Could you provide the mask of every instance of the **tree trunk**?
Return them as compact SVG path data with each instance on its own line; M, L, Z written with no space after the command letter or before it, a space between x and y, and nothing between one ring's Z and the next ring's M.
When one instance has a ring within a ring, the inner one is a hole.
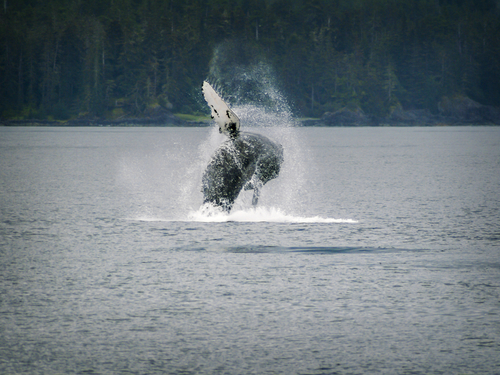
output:
M24 101L24 97L23 92L24 94L23 81L23 56L21 52L19 60L18 75L18 107L22 107Z

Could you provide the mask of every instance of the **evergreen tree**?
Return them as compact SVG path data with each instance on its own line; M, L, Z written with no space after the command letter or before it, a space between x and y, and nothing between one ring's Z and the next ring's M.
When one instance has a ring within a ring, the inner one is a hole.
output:
M81 116L146 116L149 109L160 105L178 112L192 113L204 110L200 102L199 86L209 75L217 45L231 41L240 47L231 58L234 64L242 66L257 58L273 65L281 87L299 116L315 116L347 106L360 107L372 116L383 117L399 104L404 108L437 110L437 104L443 96L464 95L485 104L500 106L500 12L495 0L350 0L164 0L49 0L42 2L31 0L7 2L0 12L0 117L5 118L43 118L66 119Z

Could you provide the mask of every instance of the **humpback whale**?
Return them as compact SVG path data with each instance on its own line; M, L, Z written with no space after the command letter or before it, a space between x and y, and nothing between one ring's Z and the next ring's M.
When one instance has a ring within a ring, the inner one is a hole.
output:
M257 206L261 188L270 180L278 177L283 159L283 149L281 145L262 135L240 131L240 120L209 84L205 81L202 87L203 94L211 110L211 116L219 126L219 132L225 134L228 138L215 152L210 160L202 178L203 203L218 207L225 211L229 212L242 189L247 190L253 190L252 205Z

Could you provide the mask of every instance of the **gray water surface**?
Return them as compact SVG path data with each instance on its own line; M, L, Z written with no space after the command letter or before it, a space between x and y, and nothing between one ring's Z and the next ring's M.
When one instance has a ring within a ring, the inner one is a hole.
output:
M0 374L410 374L500 374L500 127L452 127L448 128L252 128L282 143L286 152L281 176L264 187L258 209L251 209L251 192L244 192L230 216L202 216L200 177L211 153L224 140L211 128L0 128Z

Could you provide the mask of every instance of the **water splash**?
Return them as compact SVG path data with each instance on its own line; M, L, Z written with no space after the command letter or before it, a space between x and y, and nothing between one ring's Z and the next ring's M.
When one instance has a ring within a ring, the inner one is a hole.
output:
M208 135L203 142L199 144L196 157L194 157L192 162L185 172L184 178L181 179L180 194L177 204L187 210L195 210L199 208L202 200L201 187L201 181L203 173L212 155L219 145L225 141L227 137L218 133L218 127L214 125L210 130Z
M232 41L227 41L218 45L215 49L210 65L208 81L213 85L218 93L230 104L232 108L240 110L239 116L254 111L259 109L258 118L265 113L272 114L274 120L281 119L279 126L294 126L295 122L292 115L292 111L286 97L280 89L275 72L271 64L267 62L261 51L244 43ZM244 121L249 121L249 127L253 122L254 116L250 118L239 118Z
M266 207L272 206L291 215L300 216L305 204L300 197L305 185L306 163L310 158L307 146L301 143L296 131L297 122L285 96L279 88L273 68L258 51L242 43L225 42L215 48L210 67L209 81L237 115L241 122L241 130L261 134L281 144L284 149L284 158L279 177L266 184L261 193L259 206ZM199 147L199 156L188 173L192 181L196 181L196 187L199 191L202 174L215 150L226 138L217 134L217 128L215 124L207 138ZM242 191L235 203L233 211L244 210L251 206L252 191ZM193 197L192 191L195 186L190 183L184 187L183 195ZM192 204L189 204L191 211L195 211Z

